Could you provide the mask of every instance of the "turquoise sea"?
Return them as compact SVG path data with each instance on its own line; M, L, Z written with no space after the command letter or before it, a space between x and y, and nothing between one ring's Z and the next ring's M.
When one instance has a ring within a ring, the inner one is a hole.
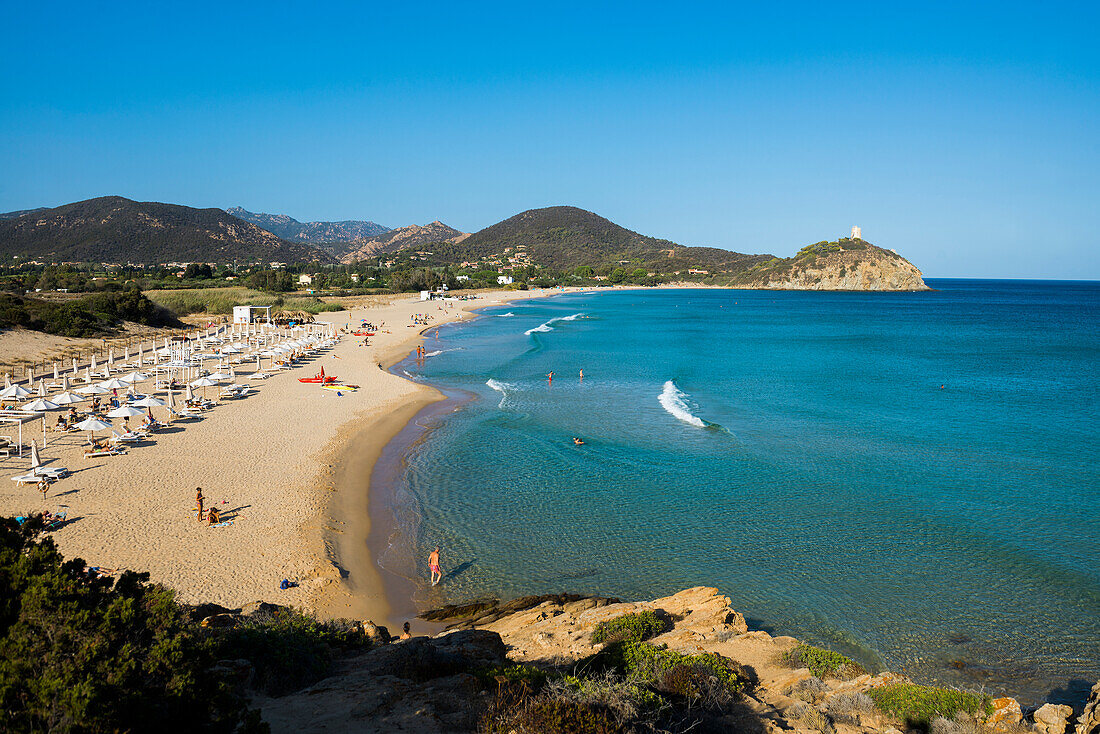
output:
M871 668L902 670L922 680L1011 691L1030 701L1065 698L1100 677L1100 387L1100 283L930 280L934 293L881 294L678 290L648 290L570 294L486 309L479 320L435 330L423 361L407 360L396 368L447 391L457 409L420 418L426 430L408 448L392 498L396 531L380 563L395 573L426 579L426 552L439 543L448 575L440 587L417 592L422 606L490 594L504 597L564 590L638 599L660 596L694 585L717 586L756 627L842 650Z

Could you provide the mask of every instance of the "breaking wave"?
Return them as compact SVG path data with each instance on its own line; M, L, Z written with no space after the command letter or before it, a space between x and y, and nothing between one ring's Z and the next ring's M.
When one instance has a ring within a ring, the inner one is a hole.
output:
M686 394L679 389L671 379L665 383L658 400L664 409L676 418L681 421L700 428L707 428L707 422L691 413L689 406L685 401Z
M514 389L514 385L507 383L503 383L491 378L485 382L487 386L501 394L501 399L498 408L503 408L508 395L508 391Z
M457 348L443 349L424 353L424 357L433 357L446 352L458 351L462 349L461 347L455 347Z
M540 325L524 332L525 335L530 335L536 333L545 333L553 330L553 324L562 321L572 321L584 316L584 313L577 313L569 316L555 317Z
M497 317L512 317L516 315L512 312L506 312L508 313L500 314L496 314Z

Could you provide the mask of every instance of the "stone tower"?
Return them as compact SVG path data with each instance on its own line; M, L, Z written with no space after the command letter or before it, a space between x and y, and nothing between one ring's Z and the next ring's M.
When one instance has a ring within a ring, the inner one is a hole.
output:
M862 239L861 236L861 228L858 226L853 226L851 232L851 240L858 240Z

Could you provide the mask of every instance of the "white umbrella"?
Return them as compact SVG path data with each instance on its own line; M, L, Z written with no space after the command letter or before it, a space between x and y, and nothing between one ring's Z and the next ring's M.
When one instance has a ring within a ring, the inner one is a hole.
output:
M202 379L208 379L216 381L221 381L229 378L231 375L224 374L219 371L206 376L207 377Z
M132 403L132 406L149 408L154 407L164 407L168 404L166 402L158 398L150 396Z
M46 389L44 379L41 379L39 383L38 392L39 397L46 397Z
M78 372L78 367L76 358L72 358L72 374L77 376Z
M189 402L194 400L193 390L191 385L186 386L185 401Z
M123 381L117 378L112 378L112 379L99 383L101 387L107 390L118 389L125 389L129 387L129 383Z
M59 367L56 361L53 365L53 379L58 381L59 377Z
M134 371L121 378L122 380L129 383L142 382L150 379L148 375L144 373L136 371Z
M87 395L96 394L105 394L109 392L109 390L105 389L100 385L96 384L92 384L82 388L79 388L76 392Z
M123 418L140 416L144 415L143 411L131 406L125 405L108 412L106 415L111 418Z
M195 380L188 384L193 387L210 387L218 385L213 376L207 376Z
M99 431L108 430L112 428L111 424L96 418L92 417L78 423L74 427L80 430L87 430L90 432L89 443L91 443L94 432Z
M90 365L90 369L94 372L97 368L97 364L96 359L94 351L91 355Z
M67 391L55 396L50 401L60 406L74 404L83 400L88 399L83 396Z
M43 398L39 398L21 407L23 411L41 412L51 410L58 409L60 406L54 402Z
M30 465L32 469L36 469L41 466L41 462L36 442L32 440L31 444L30 459Z
M0 392L0 398L6 399L9 398L15 398L20 399L29 395L31 395L31 392L19 384L11 385Z

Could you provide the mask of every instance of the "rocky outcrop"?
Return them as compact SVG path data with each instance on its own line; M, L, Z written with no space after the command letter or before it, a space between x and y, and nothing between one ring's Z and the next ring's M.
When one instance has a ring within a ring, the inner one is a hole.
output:
M841 240L837 242L823 242L803 248L794 258L776 259L754 266L734 279L730 286L743 288L783 290L895 291L918 291L931 290L924 282L921 271L910 262L893 251L877 247L861 240Z
M1078 718L1075 734L1100 734L1100 681L1092 689L1082 713Z
M360 260L382 253L392 253L405 248L414 247L434 242L444 242L457 243L463 241L469 234L461 232L438 221L434 221L425 226L413 225L397 228L370 238L356 240L349 245L349 250L339 258L343 264L352 264Z
M710 715L701 731L745 731L760 734L899 734L908 726L877 709L872 698L877 688L912 683L908 677L890 672L856 674L841 667L832 673L792 667L786 654L801 643L793 638L749 630L744 618L717 589L698 586L658 600L634 602L572 595L531 596L502 603L491 599L449 607L424 615L451 626L434 638L422 637L386 644L384 630L364 622L377 646L341 663L333 675L293 695L253 700L275 732L323 731L362 732L475 732L484 715L509 685L499 666L531 665L544 670L580 676L604 646L591 643L597 625L629 614L650 611L670 624L648 642L688 656L707 652L734 662L749 683L732 706ZM930 729L943 734L963 734L968 731L1011 734L1068 734L1073 711L1068 705L1045 704L1026 719L1017 700L996 697L990 716L937 720ZM1098 682L1073 734L1096 734L1100 714L1100 686ZM253 673L245 661L225 660L218 664L237 686L246 685ZM254 608L250 613L260 616L269 610Z

